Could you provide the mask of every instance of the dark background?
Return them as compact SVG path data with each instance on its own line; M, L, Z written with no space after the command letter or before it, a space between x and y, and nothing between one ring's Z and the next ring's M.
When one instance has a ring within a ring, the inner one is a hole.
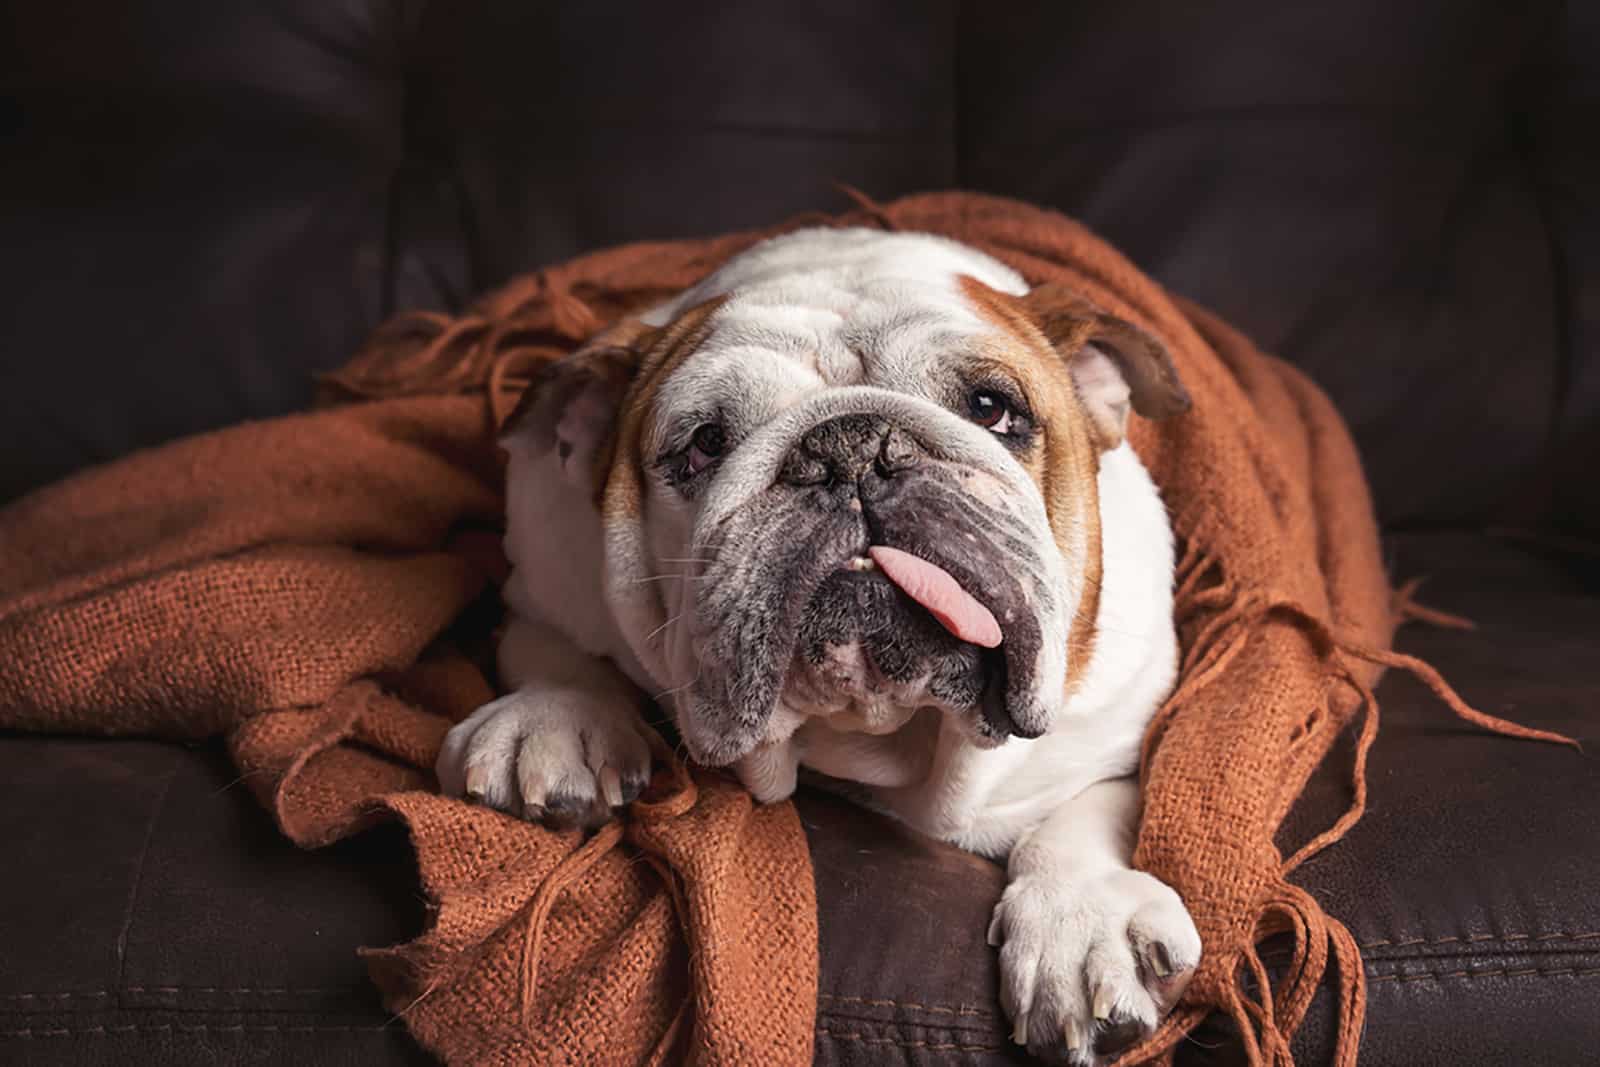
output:
M1589 466L1600 454L1600 252L1597 230L1600 5L1462 0L1359 0L1353 3L895 3L583 4L314 0L140 4L13 0L0 9L0 499L141 445L305 404L312 372L340 364L380 318L402 307L453 307L513 273L607 244L763 225L800 210L846 206L830 183L842 180L878 197L959 186L1035 200L1086 220L1174 290L1210 304L1271 349L1310 369L1352 421L1388 524L1600 527Z

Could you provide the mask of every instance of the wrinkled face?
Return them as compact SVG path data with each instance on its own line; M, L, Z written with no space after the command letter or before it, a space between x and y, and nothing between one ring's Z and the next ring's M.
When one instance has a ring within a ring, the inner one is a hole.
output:
M1038 485L1023 464L1041 436L1019 381L983 350L980 334L947 327L905 345L890 335L850 360L817 360L798 335L756 350L715 334L664 384L642 442L653 555L686 577L667 582L668 610L680 620L659 634L672 675L681 728L692 753L705 761L726 763L757 742L780 741L812 715L836 717L835 726L885 732L899 727L918 708L931 705L957 714L987 741L1041 732L1064 681L1067 625L1082 591L1082 569L1066 563L1085 554L1088 517L1067 524L1067 553L1054 537ZM868 554L873 545L899 549L939 566L991 612L1004 637L996 650L962 641L886 577Z
M1090 645L1099 589L1098 456L1119 439L1130 393L1117 359L1090 342L1097 319L1080 302L1051 328L1027 301L954 274L945 281L812 279L733 292L688 311L663 329L646 331L607 444L595 458L607 542L605 595L637 658L660 683L692 757L717 766L784 739L817 716L836 729L889 733L929 706L955 717L979 745L1046 731Z

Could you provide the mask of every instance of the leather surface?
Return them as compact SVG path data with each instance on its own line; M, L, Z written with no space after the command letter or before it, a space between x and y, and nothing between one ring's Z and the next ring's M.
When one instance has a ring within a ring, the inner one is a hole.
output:
M383 830L318 854L299 853L276 833L215 747L9 736L0 741L0 841L6 842L8 877L0 880L0 1063L121 1062L412 1062L421 1058L377 1002L353 949L408 938L425 919L402 837ZM1600 763L1561 747L1490 737L1460 724L1411 678L1391 672L1379 689L1384 726L1369 769L1370 811L1346 840L1305 865L1301 878L1363 944L1370 990L1363 1064L1586 1064L1600 1043L1600 883ZM820 967L817 1062L838 1065L1023 1063L997 1012L994 953L983 943L989 911L1004 882L999 868L832 797L804 790L799 801L819 884ZM1477 705L1599 745L1600 564L1563 561L1470 535L1415 535L1395 540L1396 574L1432 573L1423 602L1475 618L1475 633L1408 626L1399 645L1430 660ZM1330 822L1348 801L1346 751L1318 776L1284 834L1288 845ZM1236 1062L1238 1045L1216 1025L1183 1046L1183 1062ZM1303 1063L1326 1062L1329 1005L1319 1000L1297 1047Z
M145 741L7 736L0 743L0 838L7 854L0 901L0 1063L30 1063L425 1063L430 1061L383 1009L353 950L359 944L386 945L411 937L424 919L404 833L390 828L312 855L289 847L215 746L197 749Z
M139 1L92 13L44 0L7 0L0 11L0 293L0 498L143 444L303 404L312 372L339 364L380 317L399 307L453 306L511 274L609 243L709 233L846 204L831 183L849 182L880 198L956 185L1035 200L1083 218L1175 290L1204 301L1325 384L1353 425L1388 521L1562 521L1600 529L1593 490L1555 476L1595 450L1600 358L1596 353L1596 56L1600 32L1593 5L1456 0L1285 5L1261 0L992 5L906 0L822 4L452 3L292 0L267 7Z
M1433 663L1465 697L1484 710L1575 737L1586 751L1493 737L1457 721L1412 677L1390 671L1379 692L1384 722L1367 777L1372 791L1368 813L1344 842L1306 863L1299 878L1331 912L1345 920L1362 946L1370 985L1364 1064L1471 1063L1570 1064L1593 1062L1600 1040L1600 848L1600 764L1594 755L1600 743L1600 557L1548 557L1459 535L1395 539L1392 567L1397 576L1432 575L1418 595L1425 604L1472 618L1479 628L1469 633L1412 625L1402 629L1397 645ZM1303 798L1284 838L1300 840L1327 823L1349 792L1340 779L1348 762L1336 760ZM1326 1003L1318 1008L1298 1047L1305 1063L1325 1062L1330 1020Z

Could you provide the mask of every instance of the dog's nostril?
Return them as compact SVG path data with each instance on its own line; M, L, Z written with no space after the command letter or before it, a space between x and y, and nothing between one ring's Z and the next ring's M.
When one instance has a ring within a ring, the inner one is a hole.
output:
M805 453L804 449L796 449L787 456L779 472L780 481L790 486L802 487L826 484L832 479L832 469L826 461Z
M908 434L896 428L890 428L884 436L880 447L876 465L880 473L889 476L909 470L917 466L922 458L922 450L915 440Z

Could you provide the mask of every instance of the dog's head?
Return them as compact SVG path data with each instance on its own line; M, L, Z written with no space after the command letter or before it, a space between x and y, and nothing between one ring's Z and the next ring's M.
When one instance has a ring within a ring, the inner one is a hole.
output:
M1088 655L1098 600L1100 545L1097 481L1100 454L1121 443L1129 410L1161 418L1189 405L1167 352L1154 337L1059 287L1027 288L1001 265L963 249L961 269L895 268L894 256L849 270L797 256L789 269L720 291L661 325L628 322L547 371L531 388L505 431L508 448L558 453L565 475L591 491L606 538L604 595L634 654L665 690L691 754L705 764L726 765L824 715L835 728L888 733L929 705L957 717L978 745L1044 733Z

